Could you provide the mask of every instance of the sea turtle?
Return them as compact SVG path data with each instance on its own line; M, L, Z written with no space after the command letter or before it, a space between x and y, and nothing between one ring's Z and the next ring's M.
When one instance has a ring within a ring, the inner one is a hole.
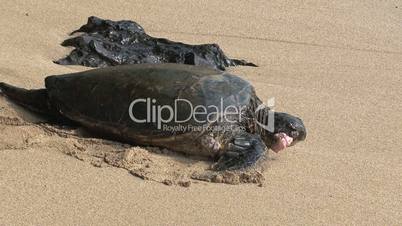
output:
M254 165L266 152L267 146L276 152L305 139L306 130L301 119L286 113L272 112L269 107L264 106L257 96L253 87L248 81L224 71L204 67L178 64L142 64L138 65L126 65L96 69L77 73L49 76L45 78L45 89L28 90L1 83L0 88L7 97L30 110L47 115L58 121L72 121L104 137L138 145L163 147L172 150L194 155L210 156L216 160L212 168L218 171L242 169Z

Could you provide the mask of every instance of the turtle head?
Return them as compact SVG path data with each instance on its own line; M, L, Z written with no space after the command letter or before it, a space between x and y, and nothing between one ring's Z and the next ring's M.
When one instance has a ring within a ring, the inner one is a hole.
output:
M301 119L295 116L286 113L278 112L274 112L274 127L269 129L268 130L266 126L261 134L267 146L271 148L275 152L279 152L287 147L295 145L297 142L305 140L307 132L305 127ZM265 122L269 122L268 117L270 115L265 115L266 119Z

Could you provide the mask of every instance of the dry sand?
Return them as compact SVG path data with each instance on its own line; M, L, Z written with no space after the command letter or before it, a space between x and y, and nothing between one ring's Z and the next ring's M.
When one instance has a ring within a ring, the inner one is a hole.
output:
M69 32L86 22L86 18L92 15L113 19L131 19L141 24L150 34L191 43L218 43L230 57L243 58L258 64L258 68L239 67L230 70L251 81L262 99L276 97L276 110L289 112L303 118L308 129L308 139L280 154L271 153L267 168L264 172L265 181L262 187L251 184L234 185L193 182L190 187L171 186L135 177L126 170L101 163L96 153L126 153L122 158L131 158L136 153L155 163L148 174L157 180L170 176L181 169L204 167L207 163L169 154L150 153L145 149L94 139L76 137L72 131L32 124L40 119L0 97L0 225L29 224L33 225L100 224L142 225L146 224L217 225L229 224L310 225L395 225L402 224L402 27L402 1L356 1L350 0L328 1L245 1L235 0L225 4L215 1L189 2L185 1L74 1L67 2L45 1L3 1L0 6L0 80L24 87L38 88L43 86L43 78L47 75L81 71L85 67L56 65L51 62L65 55L69 50L58 45ZM133 162L143 167L143 162Z

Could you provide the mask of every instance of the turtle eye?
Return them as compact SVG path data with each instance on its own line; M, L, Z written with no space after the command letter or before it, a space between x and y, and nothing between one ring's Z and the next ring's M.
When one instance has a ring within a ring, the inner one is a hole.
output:
M299 136L299 132L295 130L294 130L290 132L290 136L293 138L297 138Z

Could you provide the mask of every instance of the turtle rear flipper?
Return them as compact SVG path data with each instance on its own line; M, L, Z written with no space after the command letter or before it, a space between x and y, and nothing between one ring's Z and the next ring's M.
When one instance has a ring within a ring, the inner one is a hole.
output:
M47 93L46 89L29 90L21 88L16 87L5 83L0 83L0 89L2 93L14 102L34 112L43 114L47 114L49 110Z
M45 89L35 89L29 90L13 86L6 83L0 82L0 94L3 94L15 103L24 107L34 112L51 118L52 119L63 122L68 120L59 113L50 103L47 90Z
M227 170L234 170L243 169L254 165L264 154L266 150L266 146L259 136L253 134L246 133L235 137L232 142L228 144L228 149L219 159L215 165L214 163L213 169L218 171Z

